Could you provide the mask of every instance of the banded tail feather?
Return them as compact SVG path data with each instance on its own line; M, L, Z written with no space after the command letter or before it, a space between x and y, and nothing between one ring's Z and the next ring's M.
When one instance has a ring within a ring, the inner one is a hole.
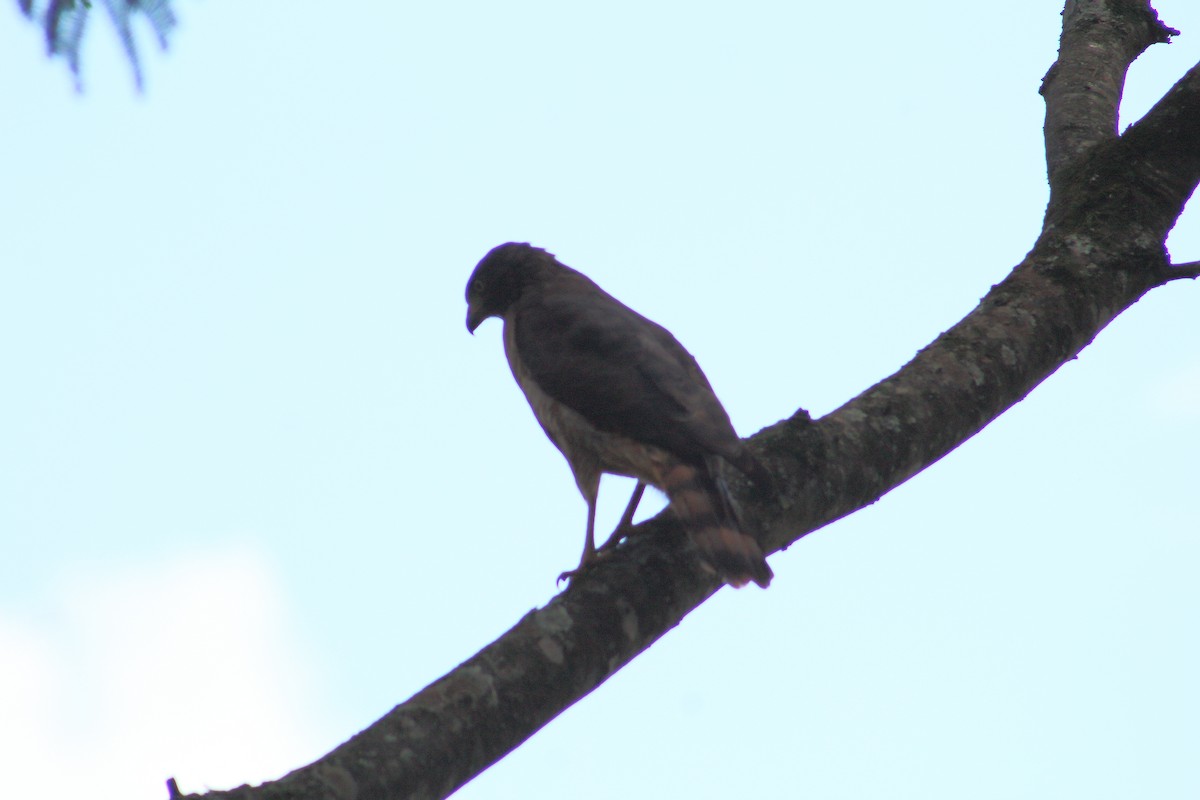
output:
M764 589L770 584L773 574L755 537L743 532L732 503L723 486L708 467L680 463L672 467L664 477L664 489L670 501L670 506L685 528L702 561L723 580L737 588L753 582Z

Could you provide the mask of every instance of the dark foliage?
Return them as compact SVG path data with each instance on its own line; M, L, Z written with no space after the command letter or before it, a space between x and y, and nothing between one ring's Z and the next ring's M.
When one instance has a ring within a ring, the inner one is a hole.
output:
M80 81L80 48L84 32L97 2L106 9L133 69L135 83L140 90L142 83L142 72L132 26L135 19L140 15L148 21L161 47L166 48L168 35L177 22L169 0L49 0L43 3L36 0L17 0L18 5L24 15L39 24L43 31L49 56L62 56L67 62L78 86Z

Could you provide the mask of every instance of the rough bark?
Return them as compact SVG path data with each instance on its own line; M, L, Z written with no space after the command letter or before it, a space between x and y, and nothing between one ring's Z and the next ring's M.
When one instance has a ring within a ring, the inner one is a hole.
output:
M1145 0L1073 0L1067 2L1059 58L1045 78L1047 166L1052 189L1043 231L1027 256L969 315L926 347L906 366L817 422L802 411L752 437L753 447L778 478L780 496L766 499L738 484L746 515L771 553L872 502L953 450L1014 404L1092 341L1109 322L1153 288L1200 271L1195 263L1171 268L1164 241L1200 178L1200 64L1188 72L1142 120L1118 137L1117 114L1126 68L1140 52L1172 34ZM656 535L634 536L543 608L532 611L500 638L325 757L272 783L207 794L205 798L443 798L499 759L653 643L719 588L697 565L668 516L639 525Z
M1143 0L1131 0L1122 3L1111 0L1073 0L1066 4L1059 56L1044 78L1041 91L1047 102L1047 114L1044 128L1048 171L1052 180L1059 169L1091 147L1116 135L1119 107L1128 65L1151 44L1167 41L1179 32L1162 24L1153 9Z

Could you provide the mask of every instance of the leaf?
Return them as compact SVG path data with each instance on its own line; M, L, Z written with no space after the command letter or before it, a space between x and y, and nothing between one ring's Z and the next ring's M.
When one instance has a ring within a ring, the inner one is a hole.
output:
M80 75L80 48L87 23L94 8L92 0L49 0L44 5L36 0L16 0L23 15L41 24L46 42L48 55L64 57L75 79L77 88L81 88ZM167 49L169 34L178 22L169 0L101 0L108 12L133 71L135 84L140 91L143 86L143 76L133 29L133 20L141 15L149 22L161 48Z

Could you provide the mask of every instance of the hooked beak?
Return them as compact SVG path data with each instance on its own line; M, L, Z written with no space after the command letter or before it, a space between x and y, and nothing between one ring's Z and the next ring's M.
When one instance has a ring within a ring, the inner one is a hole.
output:
M468 331L473 334L476 328L486 319L488 315L477 308L469 306L466 321L466 326Z

